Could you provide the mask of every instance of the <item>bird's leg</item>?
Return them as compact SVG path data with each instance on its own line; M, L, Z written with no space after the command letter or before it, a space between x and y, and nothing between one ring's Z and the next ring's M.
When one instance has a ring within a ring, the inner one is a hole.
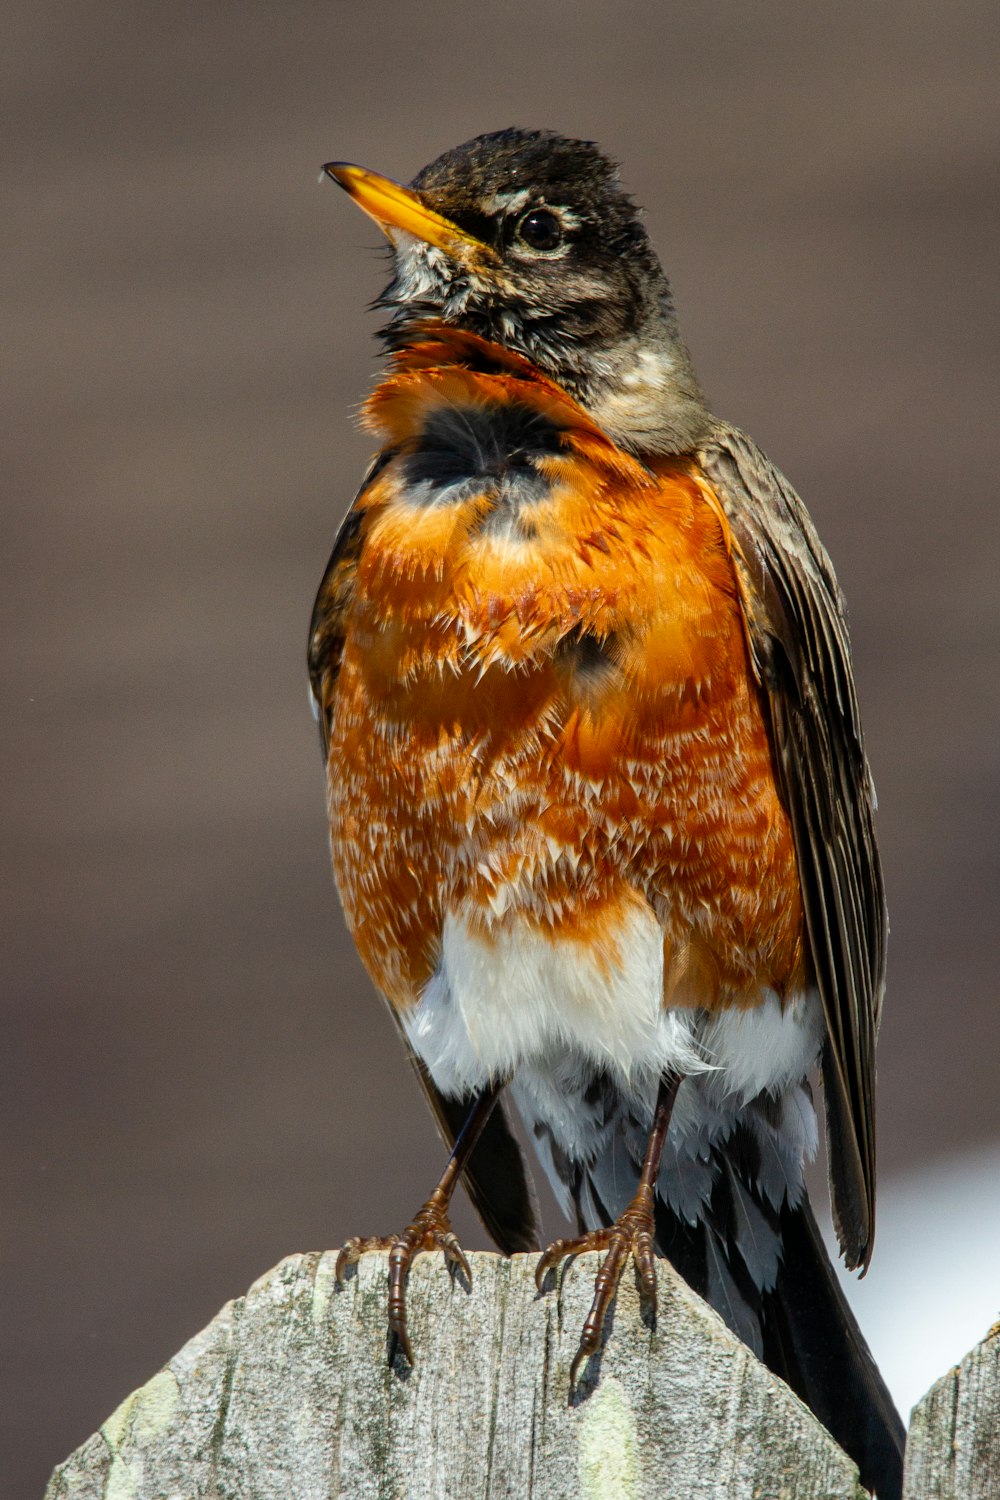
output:
M449 1206L456 1186L505 1084L504 1080L490 1085L478 1095L456 1140L447 1164L439 1182L412 1222L398 1235L386 1237L353 1237L345 1243L338 1256L334 1273L338 1282L342 1284L346 1269L369 1250L389 1250L388 1324L407 1362L413 1366L414 1357L407 1330L406 1283L410 1264L414 1256L422 1250L442 1249L447 1261L458 1266L469 1283L472 1279L471 1268L450 1223Z
M672 1111L681 1079L680 1075L668 1074L661 1079L638 1187L630 1204L610 1228L591 1231L576 1238L555 1240L542 1255L536 1269L536 1282L540 1291L547 1272L561 1261L585 1251L606 1249L608 1253L596 1277L594 1298L583 1327L580 1342L570 1370L570 1381L574 1384L582 1364L599 1348L606 1315L614 1299L626 1260L630 1252L634 1257L643 1292L655 1313L657 1294L654 1249L654 1216L655 1186Z

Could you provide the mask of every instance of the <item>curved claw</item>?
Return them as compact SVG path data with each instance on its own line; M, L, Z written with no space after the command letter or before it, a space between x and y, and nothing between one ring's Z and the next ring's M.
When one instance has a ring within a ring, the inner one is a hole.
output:
M571 1386L576 1386L580 1370L597 1348L599 1340L592 1342L582 1336L576 1353L570 1367L569 1381Z
M353 1236L345 1242L338 1255L334 1271L335 1279L338 1285L343 1285L347 1269L358 1262L362 1255L370 1251L391 1249L394 1242L391 1237L365 1237Z
M356 1263L361 1253L360 1247L361 1241L359 1237L352 1237L345 1242L338 1255L335 1266L335 1279L338 1285L343 1285L348 1267Z
M536 1265L534 1276L537 1291L542 1292L545 1278L549 1271L563 1258L564 1250L571 1242L564 1239L557 1239L549 1245L541 1255Z
M449 1263L457 1265L470 1286L473 1280L471 1267L457 1237L453 1232L450 1231L440 1237L440 1244Z

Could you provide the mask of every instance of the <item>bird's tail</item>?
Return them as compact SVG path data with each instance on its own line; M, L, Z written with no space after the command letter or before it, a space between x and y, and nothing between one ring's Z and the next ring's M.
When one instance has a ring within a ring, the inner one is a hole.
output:
M763 1313L764 1359L770 1368L790 1385L858 1465L863 1483L883 1500L898 1500L902 1493L905 1428L848 1303L827 1254L807 1200L794 1210L785 1205L781 1218L783 1260L774 1291L766 1297Z
M660 1200L657 1204L657 1242L671 1263L724 1320L807 1405L859 1467L862 1483L882 1500L901 1500L905 1429L843 1292L804 1195L798 1206L776 1210L753 1193L754 1219L750 1214L750 1189L733 1173L727 1175L730 1194L714 1193L709 1218L691 1226ZM758 1256L762 1243L765 1260L771 1254L762 1231L764 1218L777 1241L769 1273L760 1278ZM753 1250L747 1251L747 1220L755 1230Z

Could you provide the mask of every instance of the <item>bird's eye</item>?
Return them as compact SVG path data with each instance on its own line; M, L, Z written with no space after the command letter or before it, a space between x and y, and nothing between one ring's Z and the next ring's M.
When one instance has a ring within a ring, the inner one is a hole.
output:
M518 238L533 250L544 252L551 252L559 247L563 239L563 227L556 214L545 208L535 208L525 214L518 224L516 232Z

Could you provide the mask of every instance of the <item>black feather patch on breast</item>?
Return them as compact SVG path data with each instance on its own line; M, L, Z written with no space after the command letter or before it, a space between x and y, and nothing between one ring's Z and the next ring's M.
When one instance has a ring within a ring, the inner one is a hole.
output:
M516 404L467 404L435 409L428 417L422 429L418 445L404 459L405 492L410 503L416 506L447 504L464 500L473 492L485 493L493 502L494 511L505 510L507 519L549 495L550 482L538 469L537 460L561 451L561 430L536 410Z
M614 632L602 636L578 626L561 638L557 646L555 656L557 668L571 677L577 694L583 693L589 697L602 691L606 685L617 679L621 648L618 636Z

